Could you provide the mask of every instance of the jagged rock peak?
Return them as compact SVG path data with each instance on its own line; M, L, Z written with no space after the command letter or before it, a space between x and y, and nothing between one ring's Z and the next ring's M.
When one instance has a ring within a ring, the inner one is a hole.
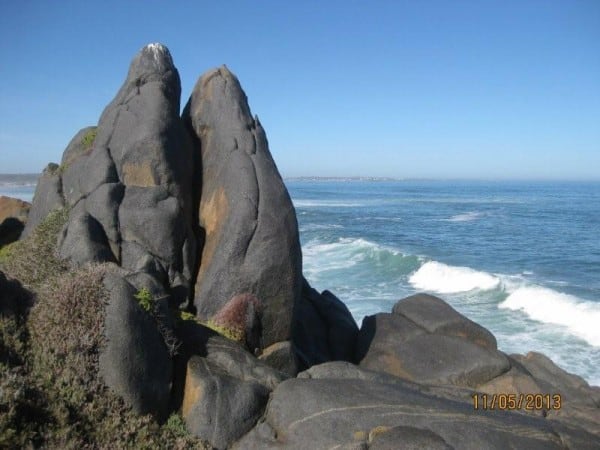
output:
M160 71L171 70L175 68L171 54L167 47L160 43L150 43L141 49L134 61L134 64L139 57L139 62L146 62L152 64L156 71Z
M196 154L200 156L202 171L199 224L205 232L201 261L196 283L194 304L201 319L209 320L238 295L250 294L257 299L262 308L260 349L290 339L291 321L294 307L300 296L302 281L301 269L302 265L297 222L292 202L271 155L264 130L251 114L246 95L236 77L225 65L207 72L198 80L182 116L189 129L197 138Z

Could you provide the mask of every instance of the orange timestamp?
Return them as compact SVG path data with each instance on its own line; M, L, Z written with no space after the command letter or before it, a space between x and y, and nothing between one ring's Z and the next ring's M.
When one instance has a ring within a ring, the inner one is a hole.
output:
M472 395L474 410L524 410L528 411L545 410L560 410L562 406L562 399L561 394L544 394L540 393L534 394L502 394L504 393L494 394L476 393Z

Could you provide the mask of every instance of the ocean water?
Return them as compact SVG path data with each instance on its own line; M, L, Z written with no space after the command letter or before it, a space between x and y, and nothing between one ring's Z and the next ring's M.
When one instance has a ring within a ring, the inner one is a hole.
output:
M600 183L544 183L504 182L285 180L297 212L303 252L304 275L317 290L329 289L345 302L359 325L365 315L389 311L397 300L418 292L428 292L443 298L457 310L490 330L496 336L500 350L509 353L543 352L568 371L578 374L594 385L600 385ZM0 194L32 201L35 183L0 183Z
M36 181L20 182L4 182L0 181L0 196L4 195L7 197L20 198L20 199L31 203L35 191Z
M428 292L444 299L460 312L492 331L502 351L509 353L543 352L565 369L580 375L592 384L600 385L600 183L397 181L351 181L286 180L287 185L296 208L303 251L304 274L317 290L329 289L347 304L359 326L365 315L389 311L397 300L418 292Z

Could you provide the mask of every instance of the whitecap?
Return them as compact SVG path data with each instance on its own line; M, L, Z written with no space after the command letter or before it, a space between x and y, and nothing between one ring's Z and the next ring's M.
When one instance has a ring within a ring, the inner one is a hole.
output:
M472 212L461 213L463 214L458 214L446 219L442 219L443 221L454 222L468 222L472 221L477 220L483 217L484 215L483 213L475 211L470 211Z
M570 333L583 339L591 345L600 347L600 303L585 301L575 296L555 291L548 288L536 286L520 287L510 294L498 307L508 309L522 311L532 319L541 322L565 326Z
M292 199L293 204L297 208L324 208L322 207L330 208L353 207L362 207L366 205L360 202L352 201L326 200L298 200Z
M467 267L451 266L435 261L429 261L424 264L415 272L409 277L409 281L416 289L446 294L465 292L476 290L490 290L498 287L501 279L491 274L475 270Z

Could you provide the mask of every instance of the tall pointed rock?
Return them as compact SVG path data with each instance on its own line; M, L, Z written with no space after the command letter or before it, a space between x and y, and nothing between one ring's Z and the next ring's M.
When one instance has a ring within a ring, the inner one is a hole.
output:
M62 256L76 262L113 260L129 271L149 273L166 286L182 286L186 292L194 275L196 242L192 227L193 220L191 187L194 167L191 142L179 116L181 86L178 73L167 48L160 44L150 44L143 48L133 59L126 79L113 101L104 110L97 128L68 147L63 158L62 192L66 203L71 209L68 226L60 249ZM82 139L88 148L79 144Z
M113 100L104 110L97 126L80 130L65 150L60 167L52 164L42 177L33 201L34 223L50 210L65 207L69 210L68 219L58 243L60 256L75 265L91 262L115 262L122 268L104 282L110 298L106 310L104 327L106 341L99 358L99 372L106 384L125 399L136 411L161 416L168 411L173 373L172 362L165 336L168 301L182 302L190 297L192 281L195 277L197 249L194 225L197 221L193 200L192 183L195 166L191 139L180 117L180 79L168 49L160 44L150 44L140 50L131 63L126 80ZM135 296L143 289L148 289L157 311L155 317L138 303Z
M265 133L257 118L252 118L246 96L238 80L226 67L222 67L207 72L198 81L183 114L184 120L197 136L197 151L201 152L202 184L199 216L200 226L205 230L205 238L195 290L195 304L198 316L205 320L211 319L223 306L236 296L249 293L258 299L262 308L260 347L264 348L276 342L289 339L293 310L301 292L301 255L295 211L287 191L270 153Z

